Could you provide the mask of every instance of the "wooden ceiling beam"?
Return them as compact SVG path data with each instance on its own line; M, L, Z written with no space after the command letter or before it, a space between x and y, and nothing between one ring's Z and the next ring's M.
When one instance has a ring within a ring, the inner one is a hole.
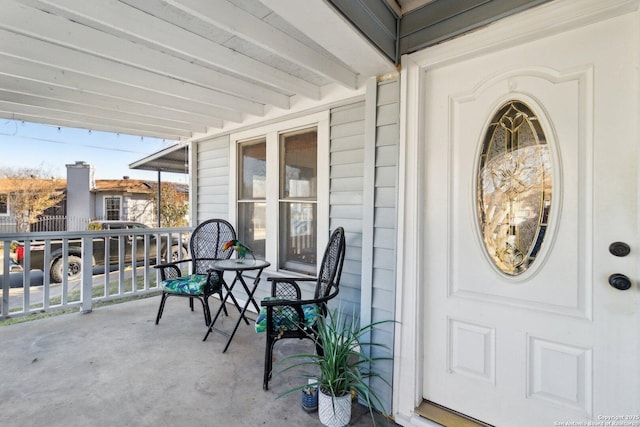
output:
M187 30L155 17L152 13L146 13L145 8L155 7L156 2L152 0L144 0L138 5L135 1L123 0L124 2L95 0L22 0L20 2L42 10L60 15L75 21L117 36L127 38L131 40L177 56L187 58L195 63L203 63L279 89L289 95L298 94L314 100L320 99L320 87L231 49L218 44ZM125 3L137 4L135 8Z
M213 2L205 2L197 0L165 0L167 3L241 38L271 53L337 82L347 88L352 89L357 89L357 73L341 64L305 45L298 40L282 32L260 19L224 0Z
M129 100L121 99L104 95L89 93L40 81L26 79L24 75L17 76L0 73L0 89L47 98L62 100L79 105L89 107L94 107L125 114L131 114L152 119L165 120L170 122L185 123L205 127L222 128L222 120L195 113L168 108L160 105L151 105Z
M197 65L139 44L120 39L116 36L70 21L65 18L48 13L8 0L1 0L0 28L6 29L48 42L128 65L160 75L184 81L210 89L227 93L258 103L274 105L284 109L289 108L289 96L239 78Z

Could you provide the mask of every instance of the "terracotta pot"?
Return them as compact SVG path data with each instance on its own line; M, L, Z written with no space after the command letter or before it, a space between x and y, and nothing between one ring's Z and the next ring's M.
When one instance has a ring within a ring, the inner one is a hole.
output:
M333 397L321 391L319 393L318 405L319 417L320 421L324 426L331 427L343 427L349 424L351 417L351 407L352 403L350 394L338 397Z

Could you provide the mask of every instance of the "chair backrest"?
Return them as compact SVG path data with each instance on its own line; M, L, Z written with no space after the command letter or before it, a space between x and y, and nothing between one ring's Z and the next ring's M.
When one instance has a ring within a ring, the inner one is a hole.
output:
M317 280L314 298L319 298L328 296L333 292L338 289L344 260L346 247L344 231L343 227L338 227L331 235L323 256ZM323 305L322 310L326 310L326 305Z
M229 259L233 251L223 251L222 246L230 240L236 240L236 233L232 225L225 220L219 219L210 219L199 224L194 230L190 239L190 254L192 261L192 270L194 274L206 274L207 270L211 268L214 260Z

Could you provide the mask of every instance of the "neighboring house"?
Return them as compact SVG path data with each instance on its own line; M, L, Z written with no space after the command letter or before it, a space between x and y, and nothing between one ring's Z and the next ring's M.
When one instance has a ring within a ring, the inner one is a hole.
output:
M152 226L157 226L157 214L155 201L157 197L158 182L152 181L126 178L120 179L94 180L94 167L87 163L79 161L74 164L67 165L67 180L58 180L57 188L59 192L64 192L64 198L55 206L46 210L41 217L41 222L32 226L32 231L56 231L62 229L69 231L86 230L88 223L92 220L124 220L140 222ZM4 231L10 232L15 230L15 222L12 217L7 201L7 195L10 189L4 188L0 179L0 219ZM188 186L180 183L163 183L175 186L176 190L184 196L184 203L188 203Z
M49 204L51 198L60 200L64 195L65 180L60 179L20 178L0 178L0 230L4 232L14 232L28 228L29 220L27 216L23 216L19 215L25 211L19 206L32 206L44 203ZM63 214L64 206L59 205L50 209L51 213L56 215ZM10 195L21 194L25 196L11 199ZM16 202L18 207L16 210Z
M220 216L235 224L240 238L274 266L271 275L313 272L330 231L340 225L346 228L348 247L339 296L341 308L359 313L363 322L395 318L397 326L376 328L371 340L392 347L393 364L378 366L394 391L374 380L395 420L403 425L424 426L432 402L498 426L538 426L570 421L606 420L623 413L635 418L640 412L638 306L638 256L624 257L629 251L608 249L611 242L626 241L637 253L640 18L637 1L551 1L470 33L405 55L398 75L372 76L359 91L349 91L261 123L221 130L190 140L193 223Z

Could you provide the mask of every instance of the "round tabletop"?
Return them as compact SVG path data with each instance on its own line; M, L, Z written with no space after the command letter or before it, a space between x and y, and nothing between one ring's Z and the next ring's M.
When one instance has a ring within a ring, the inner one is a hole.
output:
M262 269L270 266L270 263L266 261L257 259L231 259L227 260L223 260L217 261L213 263L213 267L215 270L230 271L236 271L251 270Z

